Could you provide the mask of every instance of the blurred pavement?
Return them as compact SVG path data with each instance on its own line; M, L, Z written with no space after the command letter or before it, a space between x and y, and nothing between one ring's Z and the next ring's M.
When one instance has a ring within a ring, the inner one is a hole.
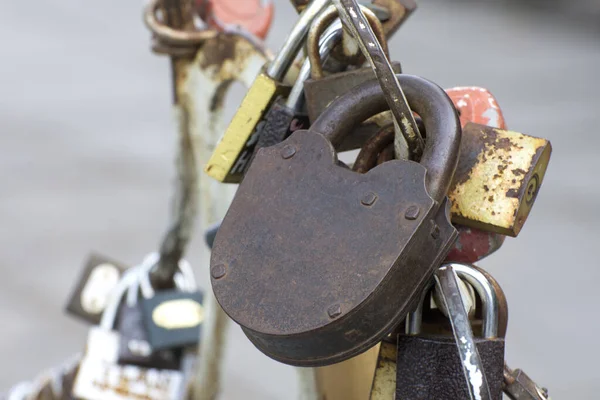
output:
M0 199L0 284L1 358L0 392L83 349L87 326L63 314L64 303L90 249L133 264L156 247L166 223L172 179L175 136L170 109L169 62L149 52L149 35L141 23L141 2L108 0L95 2L65 0L52 2L4 2L0 18L0 40L3 64L0 68L0 183L4 192ZM482 263L503 285L511 307L506 358L513 368L520 367L549 389L554 399L597 399L599 347L597 341L600 272L597 259L600 188L599 171L600 81L600 35L589 23L491 2L418 1L419 8L391 42L392 56L403 63L404 71L431 78L442 86L475 85L487 87L496 95L511 129L551 139L554 152L538 202L518 240L508 240L501 251ZM294 370L270 360L255 350L237 326L231 326L222 399L294 399L296 387ZM280 1L268 46L277 50L295 15L287 1ZM201 285L209 287L204 266L196 265ZM188 258L193 262L202 243L199 235Z

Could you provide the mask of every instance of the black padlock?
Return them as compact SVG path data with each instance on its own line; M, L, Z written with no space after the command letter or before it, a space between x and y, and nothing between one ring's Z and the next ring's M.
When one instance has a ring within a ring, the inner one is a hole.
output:
M142 308L144 324L148 335L149 342L155 350L179 348L198 344L201 326L205 316L204 309L202 305L203 293L198 290L187 292L172 290L160 292L142 302Z
M452 334L446 335L423 333L416 324L407 324L413 328L409 335L398 335L397 357L396 399L428 400L470 399L455 338ZM450 264L459 277L472 285L479 298L483 310L482 337L476 337L474 341L482 364L482 371L476 371L477 366L471 366L470 384L477 386L477 380L482 388L486 381L492 399L501 400L504 376L504 353L508 311L507 303L501 288L493 278L484 271L474 266L458 264Z
M118 330L120 334L118 360L120 364L134 365L151 368L171 369L174 370L180 367L181 349L163 350L158 350L151 347L143 320L143 313L140 302L131 306L124 303L120 309L118 319Z
M355 126L372 115L386 110L388 106L379 82L374 80L358 86L334 101L308 131L297 131L281 144L261 149L247 173L217 234L211 257L211 281L217 299L227 314L242 326L243 331L262 352L277 360L291 365L316 366L337 363L369 349L403 320L445 256L457 233L449 221L448 202L445 196L456 166L461 135L460 124L452 102L441 88L431 82L417 76L397 75L413 110L422 117L428 133L427 143L421 162L395 160L384 163L363 175L339 166L335 149Z

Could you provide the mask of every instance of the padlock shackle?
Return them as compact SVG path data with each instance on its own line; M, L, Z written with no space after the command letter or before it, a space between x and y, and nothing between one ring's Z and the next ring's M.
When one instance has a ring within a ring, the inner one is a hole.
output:
M282 46L272 61L267 68L267 75L277 81L281 81L304 43L312 22L329 4L331 0L312 0L308 6L304 9L292 30L287 37Z
M312 69L311 63L309 59L306 59L301 68L296 81L290 92L290 93L286 102L286 106L295 111L300 111L300 109L304 104L304 82L311 77ZM319 56L325 59L330 54L333 49L341 40L343 34L341 21L338 20L331 24L322 36L319 42Z
M493 279L489 274L485 274L476 267L472 265L455 263L449 263L444 265L452 268L460 278L470 284L475 290L481 299L483 311L482 315L483 319L482 334L485 339L492 339L500 336L504 336L505 332L501 332L500 309L503 305L494 285ZM503 318L507 318L506 314Z
M428 136L420 163L427 167L426 184L427 190L433 199L440 202L448 192L458 161L462 131L459 119L453 103L444 90L432 82L417 76L402 74L396 74L412 110L421 116ZM346 135L350 134L354 128L365 120L377 114L390 109L378 80L374 79L352 89L332 102L309 129L325 136L332 144L336 148L341 144Z
M335 6L331 5L324 10L313 22L308 33L307 42L307 57L310 62L311 68L311 79L320 79L324 77L321 57L318 50L320 39L326 28L336 22L336 20L342 22L339 18L339 13ZM372 11L366 7L361 5L360 7L380 43L385 54L389 58L389 51L387 41L382 23Z

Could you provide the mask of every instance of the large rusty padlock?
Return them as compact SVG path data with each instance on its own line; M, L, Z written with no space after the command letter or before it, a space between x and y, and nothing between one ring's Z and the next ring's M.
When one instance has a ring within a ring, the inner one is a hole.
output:
M357 174L339 163L335 149L357 124L389 107L379 84L375 79L359 86L335 100L308 131L297 131L280 144L259 150L241 185L216 236L211 259L211 280L216 297L226 313L239 324L256 347L269 356L287 364L307 366L327 365L342 361L365 351L377 343L407 315L456 238L457 233L449 220L449 205L446 196L457 162L461 133L459 120L451 101L443 90L429 81L415 76L397 75L412 109L422 117L429 136L421 162L395 160L382 164L366 174Z

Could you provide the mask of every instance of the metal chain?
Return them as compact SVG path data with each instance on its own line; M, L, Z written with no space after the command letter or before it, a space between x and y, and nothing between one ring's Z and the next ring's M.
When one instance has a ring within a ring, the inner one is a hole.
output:
M144 22L153 35L151 48L155 53L169 55L173 57L186 57L193 56L197 50L204 42L217 36L219 32L213 29L197 29L193 24L193 19L185 18L186 15L193 16L193 6L192 2L186 0L177 2L179 4L170 4L173 0L152 0L145 6L143 14ZM160 20L157 15L159 11L162 11L162 17ZM188 23L183 23L184 19L188 19Z

